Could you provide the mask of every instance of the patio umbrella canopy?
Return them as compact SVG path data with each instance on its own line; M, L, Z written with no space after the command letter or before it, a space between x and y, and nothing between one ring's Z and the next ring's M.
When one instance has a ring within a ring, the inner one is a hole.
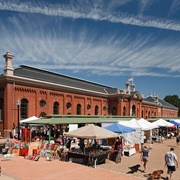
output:
M110 125L105 127L104 128L113 132L121 134L126 133L132 132L137 130L134 130L136 129L126 126L122 125L118 123L114 123Z
M81 138L92 139L99 139L114 138L118 136L119 135L115 133L106 129L102 128L98 126L93 125L95 124L90 124L85 126L69 132L65 133L64 136L73 137Z

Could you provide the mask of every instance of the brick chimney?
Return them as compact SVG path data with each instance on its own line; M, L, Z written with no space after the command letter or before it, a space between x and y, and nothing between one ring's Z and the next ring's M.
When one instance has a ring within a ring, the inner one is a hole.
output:
M12 76L14 71L13 67L12 66L12 59L14 56L9 52L8 52L2 56L4 57L6 61L6 65L4 69L4 76Z

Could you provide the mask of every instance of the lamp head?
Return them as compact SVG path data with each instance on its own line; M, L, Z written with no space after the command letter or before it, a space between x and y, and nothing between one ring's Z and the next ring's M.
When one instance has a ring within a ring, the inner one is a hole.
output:
M16 102L16 103L19 107L21 105L21 101L18 99Z

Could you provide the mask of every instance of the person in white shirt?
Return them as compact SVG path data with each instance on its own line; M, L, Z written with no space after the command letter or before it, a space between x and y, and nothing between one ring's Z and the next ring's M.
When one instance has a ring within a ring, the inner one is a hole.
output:
M174 148L172 147L171 146L170 150L171 151L166 153L164 159L165 157L165 165L166 165L168 169L167 172L168 176L168 180L169 180L169 177L171 180L173 172L176 171L176 166L178 169L178 165L177 156L174 152Z

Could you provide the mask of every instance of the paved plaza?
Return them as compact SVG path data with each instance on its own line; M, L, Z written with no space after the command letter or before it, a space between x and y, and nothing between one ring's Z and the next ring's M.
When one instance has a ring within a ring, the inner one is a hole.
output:
M174 151L176 154L177 155L179 164L180 164L180 145L179 148L176 144L176 142L175 138L173 139L168 139L163 142L163 143L145 144L147 146L151 148L150 151L150 155L146 173L141 172L143 171L138 171L138 172L131 175L133 177L138 177L144 179L148 179L143 177L145 176L143 175L150 173L151 173L156 170L163 170L164 172L162 177L164 177L164 179L167 175L167 169L165 166L164 156L167 151L169 151L170 147L174 147L175 149ZM125 156L123 156L122 161L120 164L115 164L114 162L110 161L109 161L105 164L100 165L98 168L102 168L108 170L118 172L125 174L130 171L129 167L139 164L141 165L140 170L143 170L143 164L141 160L140 162L140 154L138 153L129 157ZM180 180L180 167L173 175L173 180Z
M110 179L129 180L148 179L144 175L152 172L155 170L162 169L164 172L163 177L165 178L167 175L166 171L168 171L164 165L164 155L166 151L169 151L170 147L175 147L175 152L178 157L178 162L180 162L180 147L177 147L176 144L175 139L168 139L161 143L155 143L150 145L148 144L146 145L151 147L151 151L148 164L147 173L140 172L143 170L142 163L140 160L140 154L138 153L129 157L127 156L123 156L122 161L119 165L113 162L108 160L105 164L99 165L95 168L90 167L75 163L58 161L58 159L51 161L46 161L45 158L40 158L38 162L25 159L23 157L19 156L11 158L4 158L1 154L0 160L0 164L2 168L2 173L0 179L7 180L34 180L38 179L47 180L60 180L58 179L65 180L99 180L104 179L102 180ZM127 167L133 166L138 164L142 165L137 173L131 174L126 174L131 170ZM173 180L180 180L180 169L176 169L178 170L173 174Z

